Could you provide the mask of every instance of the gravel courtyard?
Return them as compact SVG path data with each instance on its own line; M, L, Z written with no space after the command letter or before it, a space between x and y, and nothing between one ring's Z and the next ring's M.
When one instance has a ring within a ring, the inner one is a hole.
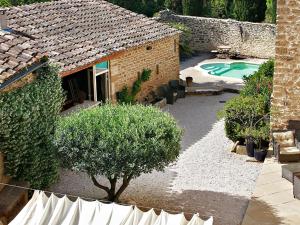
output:
M217 120L216 114L223 106L222 102L227 100L235 95L227 93L222 95L212 96L189 96L184 99L180 99L173 105L168 105L164 110L169 112L177 119L179 124L185 131L182 143L182 151L177 162L173 165L169 166L164 172L155 172L143 175L132 182L122 197L122 201L131 203L135 203L140 206L162 208L166 210L190 212L193 213L199 212L200 216L204 218L214 215L215 225L236 225L240 224L247 206L249 199L254 188L256 180L263 164L246 162L246 156L240 156L229 152L228 149L231 143L225 136L224 129L224 122ZM94 187L90 179L84 174L77 174L67 171L62 171L61 181L50 189L53 191L95 198L103 197L105 193ZM107 182L102 177L98 179Z

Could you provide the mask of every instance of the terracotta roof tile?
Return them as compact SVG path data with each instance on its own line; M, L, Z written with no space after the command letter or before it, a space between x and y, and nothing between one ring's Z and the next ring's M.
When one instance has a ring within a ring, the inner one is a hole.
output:
M119 51L170 36L175 35L178 31L164 24L122 8L102 0L61 0L9 8L7 9L8 23L9 27L16 31L19 31L35 38L40 53L46 53L54 61L63 66L62 71L67 71L82 65L91 63L100 57ZM1 41L1 49L7 51L12 47L5 45L6 43ZM23 48L30 49L27 43L20 43ZM6 39L12 38L9 35ZM16 42L20 41L17 38Z
M8 79L10 78L25 67L30 65L36 61L40 59L40 54L37 54L38 50L34 46L35 46L35 42L25 37L6 31L0 30L0 85Z

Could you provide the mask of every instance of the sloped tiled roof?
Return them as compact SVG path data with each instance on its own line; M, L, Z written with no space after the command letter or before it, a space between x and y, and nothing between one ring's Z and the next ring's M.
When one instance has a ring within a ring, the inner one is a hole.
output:
M49 2L15 7L7 9L6 13L8 17L8 26L12 29L26 34L38 43L38 48L41 54L47 53L50 58L62 66L62 72L74 70L76 68L92 63L97 60L112 53L153 41L176 34L178 31L164 24L125 9L102 0L61 0Z
M29 66L40 59L40 54L38 54L38 50L34 47L34 43L28 38L9 32L0 30L0 86L6 81L11 78L17 73L26 67Z

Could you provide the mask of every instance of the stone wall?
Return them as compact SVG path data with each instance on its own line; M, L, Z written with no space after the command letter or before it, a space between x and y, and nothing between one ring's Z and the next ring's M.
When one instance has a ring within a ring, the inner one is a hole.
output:
M277 34L276 45L276 58L273 92L271 125L273 130L279 130L286 129L289 120L300 120L300 26L299 22L300 16L300 1L296 0L278 0Z
M168 83L169 80L179 79L179 48L178 44L179 40L179 35L170 37L128 50L122 53L115 58L110 60L111 88L113 102L116 100L116 92L121 91L126 84L130 89L138 77L138 73L143 71L143 69L147 68L152 70L150 80L143 84L141 92L138 95L137 99L141 101L153 90L156 90L160 85Z
M186 26L190 28L192 33L190 43L192 48L196 51L208 51L215 50L220 45L227 45L231 46L233 51L237 51L244 55L261 58L267 58L274 57L275 47L276 26L271 24L259 23L241 22L229 19L220 19L199 17L176 15L169 11L165 10L160 13L158 20L165 22L177 22L185 24Z
M32 82L36 79L36 74L30 73L32 74L28 74L24 77L19 80L16 81L10 84L6 87L0 90L0 94L2 92L9 92L22 87L27 84L31 83Z

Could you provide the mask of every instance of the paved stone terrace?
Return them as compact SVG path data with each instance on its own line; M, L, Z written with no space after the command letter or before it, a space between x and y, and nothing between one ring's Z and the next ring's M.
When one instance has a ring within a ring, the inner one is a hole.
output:
M262 170L257 180L256 186L250 202L247 209L242 225L252 225L256 224L263 225L300 225L300 200L294 199L293 194L293 190L292 183L281 177L281 165L283 164L278 164L274 158L268 158L264 163Z

